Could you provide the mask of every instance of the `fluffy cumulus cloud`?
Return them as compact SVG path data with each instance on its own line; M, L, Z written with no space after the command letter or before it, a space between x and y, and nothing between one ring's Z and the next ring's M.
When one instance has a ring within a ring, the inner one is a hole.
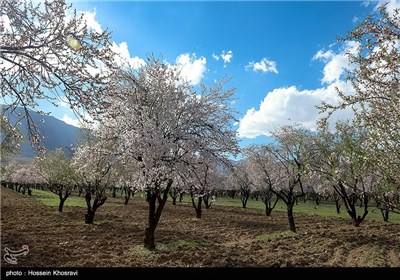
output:
M322 87L315 89L308 89L300 90L295 86L278 88L268 92L263 100L262 100L258 109L254 108L249 109L240 121L238 131L238 136L244 138L254 138L263 135L270 136L272 131L286 124L299 124L311 130L315 130L318 120L321 116L316 106L321 104L322 101L332 104L337 104L339 100L337 89L347 94L353 94L354 90L350 83L346 82L341 79L344 69L348 69L352 67L345 55L348 52L353 52L357 50L358 46L355 42L349 42L343 46L343 48L337 52L331 50L325 51L318 51L312 60L320 60L325 63L323 70ZM350 107L336 112L331 116L330 121L331 124L339 120L352 119L353 113Z
M260 61L256 62L249 62L249 64L244 68L247 70L252 70L255 72L259 71L264 73L271 72L278 74L277 65L278 64L274 61L271 61L266 58L262 58Z
M224 64L229 63L230 63L233 57L233 53L230 49L228 52L222 51L221 56L222 60L223 58Z
M268 93L260 105L258 111L254 108L249 109L245 115L240 121L240 125L238 129L238 137L253 138L262 135L270 136L272 131L285 124L299 124L311 130L315 130L317 121L319 118L319 110L315 107L323 101L333 104L338 102L336 87L347 92L352 91L350 85L342 81L339 81L326 87L313 90L300 90L293 86L286 88L278 88ZM341 119L351 118L352 114L351 108L337 112L330 119L331 122Z
M145 65L145 61L143 59L136 56L132 58L128 49L128 46L126 42L122 42L119 44L115 44L117 43L113 42L111 47L112 51L119 55L115 58L115 61L118 65L123 66L128 66L128 65L134 69L137 69Z
M72 125L76 127L81 127L81 122L77 119L69 117L66 113L61 119L61 120L70 125Z
M92 11L94 12L84 11L82 12L83 16L83 19L86 23L87 27L94 30L96 32L102 32L102 29L100 23L95 19L96 15L96 10Z
M212 56L214 60L219 61L219 59L222 59L224 63L224 68L226 68L228 63L230 63L233 57L233 51L231 50L227 51L223 50L220 55L213 53Z
M351 69L353 66L350 64L346 53L356 53L359 47L359 43L354 41L347 42L339 53L335 53L331 50L325 51L321 50L317 52L313 59L314 60L320 60L326 63L323 69L323 75L322 82L328 84L338 81L342 76L347 69Z
M400 0L379 0L376 5L375 8L376 9L380 6L386 4L386 8L389 14L389 15L393 16L394 14L395 9L400 9Z
M179 55L176 59L176 65L177 69L180 73L181 77L192 85L196 85L199 84L205 73L207 69L206 66L206 58L204 57L197 58L195 53L192 54L186 53Z

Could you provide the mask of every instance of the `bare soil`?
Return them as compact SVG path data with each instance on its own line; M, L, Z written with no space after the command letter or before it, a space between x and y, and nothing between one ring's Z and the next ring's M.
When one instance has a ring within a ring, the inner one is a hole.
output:
M350 219L301 215L295 215L297 234L290 234L285 213L273 212L272 217L266 217L262 210L215 206L203 211L203 217L196 220L194 209L189 204L166 205L156 232L157 249L151 252L142 247L147 217L147 204L143 198L135 197L125 206L121 197L113 198L109 197L106 203L96 213L95 224L91 225L84 224L85 209L78 207L65 207L64 213L58 213L56 207L45 206L33 198L22 195L9 189L1 188L1 267L13 267L2 259L6 248L18 250L25 244L29 246L29 253L25 256L18 256L18 266L27 267L228 267L400 267L400 225L376 221L366 221L358 228L352 227Z

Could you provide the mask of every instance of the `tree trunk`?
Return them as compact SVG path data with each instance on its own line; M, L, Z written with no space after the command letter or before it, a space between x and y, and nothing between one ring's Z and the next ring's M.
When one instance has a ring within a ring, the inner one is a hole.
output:
M340 198L339 200L335 199L335 203L336 209L337 214L340 214L340 209L341 207L340 202Z
M269 208L266 204L266 210L265 208L266 212L265 210L266 216L268 216L269 218L269 215L270 217L273 209Z
M175 205L176 205L177 198L178 197L174 195L173 197L172 195L172 204Z
M293 210L293 205L287 205L287 209L288 219L290 231L295 232L296 232L296 228L294 219Z
M95 199L93 203L93 207L91 204L91 196L90 192L87 192L85 196L85 200L87 205L87 214L85 214L85 223L88 224L93 224L96 210L106 202L107 197L104 196L99 198L97 196Z
M201 198L199 195L198 200L196 211L196 218L200 219L201 218L202 210L202 196Z
M156 221L155 217L156 209L156 200L157 196L156 194L152 194L152 195L148 194L149 202L148 200L149 205L149 209L148 224L145 230L145 232L144 247L149 249L151 250L155 249L155 235L154 235L156 227Z
M144 247L150 250L154 250L156 246L155 245L155 231L157 226L163 209L167 200L168 196L169 190L174 180L170 179L166 188L161 198L161 194L147 192L147 195L149 206L148 224L145 230ZM156 200L158 200L158 206L156 209Z
M66 200L66 198L62 198L64 199L60 199L58 210L60 212L64 211L63 210L64 204Z
M126 188L125 189L125 199L124 204L127 205L131 196L131 190Z
M210 194L206 194L204 197L204 202L206 209L210 209L210 208L212 204L212 199L210 202Z
M113 187L112 192L112 197L115 198L116 196L116 189L117 188Z
M381 209L382 217L383 215L383 220L386 222L388 222L389 218L389 210L385 209Z
M196 206L195 197L193 193L191 193L191 195L192 205L195 210L196 214L196 218L201 218L202 210L201 208L202 204L202 199L199 195L197 198L197 204Z
M93 224L95 215L95 211L91 210L89 210L88 210L86 215L85 213L85 223L88 224Z
M179 202L182 202L184 194L182 191L179 195Z
M356 227L359 227L360 226L360 222L359 219L355 218L357 217L352 217L352 225Z
M63 211L64 204L67 199L71 193L69 192L71 191L66 190L65 196L63 198L62 187L59 187L60 189L58 194L60 202L59 203L58 211L61 212Z
M249 198L249 194L246 193L241 196L242 206L244 208L246 208L248 199Z

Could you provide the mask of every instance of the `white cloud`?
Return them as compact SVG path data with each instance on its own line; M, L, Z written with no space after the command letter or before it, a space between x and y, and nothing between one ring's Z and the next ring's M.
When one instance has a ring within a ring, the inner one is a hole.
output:
M100 23L95 19L96 14L96 10L92 11L94 12L84 11L82 12L83 16L83 20L86 22L87 26L88 27L99 33L103 31L102 30Z
M323 71L322 83L326 85L322 88L299 90L294 86L283 88L277 88L267 94L258 109L252 108L247 111L245 115L240 121L238 132L238 137L254 138L261 135L265 135L270 136L270 132L285 124L300 124L306 128L313 130L316 129L317 122L320 117L319 110L315 107L323 101L329 104L336 104L340 101L336 88L347 94L353 94L354 90L351 84L340 79L345 70L343 69L350 69L355 66L350 65L346 53L355 53L359 46L358 42L346 42L337 54L331 50L326 51L320 50L314 55L313 60L322 60L325 64ZM352 108L348 108L335 112L329 119L330 123L334 123L340 119L351 119L353 115Z
M65 98L60 97L59 100L59 106L66 108L70 108L70 105L67 99Z
M81 123L78 119L72 118L65 114L61 119L63 121L68 124L72 125L76 127L81 127Z
M231 61L233 57L233 53L230 49L226 54L225 51L222 51L221 55L220 55L224 62L224 67L226 67L226 64L231 62Z
M354 41L346 42L343 48L339 53L335 54L332 50L325 51L319 50L315 56L314 54L313 60L321 60L326 63L323 70L324 75L322 79L322 83L330 84L339 80L344 73L345 73L346 69L350 70L354 66L350 65L348 57L345 53L356 53L359 47L359 43Z
M233 57L233 53L232 50L227 51L227 53L224 49L219 56L218 54L212 53L212 56L214 60L219 61L220 57L224 62L224 68L228 67L227 66L227 63L230 63Z
M316 105L318 105L323 101L331 104L335 104L339 101L336 89L336 87L348 93L352 91L351 85L342 81L338 81L328 86L312 90L299 90L294 86L286 88L278 88L268 93L260 105L259 109L252 108L248 110L244 117L240 120L240 124L237 132L239 137L248 138L254 138L263 135L270 136L272 131L286 124L300 124L306 128L316 130L316 123L320 116ZM350 108L334 113L330 120L333 124L336 120L351 118L353 114Z
M225 51L222 51L221 56L221 57L224 61L225 65L226 63L230 63L233 56L233 53L230 49L229 51L225 53Z
M2 22L4 29L3 33L12 32L11 24L10 20L8 16L4 14L0 16L0 22Z
M262 58L260 61L256 62L249 62L249 64L244 68L247 70L251 69L255 72L260 71L264 73L271 72L278 74L278 72L277 67L276 69L277 64L275 61L271 61L266 58Z
M313 60L317 60L319 59L325 62L326 62L334 57L336 55L333 53L334 52L330 50L326 51L320 50L314 55Z
M386 9L391 17L392 16L394 15L394 10L396 9L400 9L400 0L379 0L375 8L376 9L380 6L387 4Z
M137 56L133 57L130 56L130 52L129 52L127 43L126 42L122 42L119 44L115 44L117 43L113 42L111 47L112 51L119 55L115 58L115 61L118 65L123 66L127 66L127 64L134 69L137 69L145 65L145 61Z
M180 73L181 77L192 85L196 85L200 83L200 82L203 77L205 71L207 70L206 65L206 57L201 57L197 59L196 54L194 53L190 55L189 53L185 53L180 55L176 59L176 65L177 69Z
M212 53L213 60L214 59L217 61L219 61L219 56L214 53Z

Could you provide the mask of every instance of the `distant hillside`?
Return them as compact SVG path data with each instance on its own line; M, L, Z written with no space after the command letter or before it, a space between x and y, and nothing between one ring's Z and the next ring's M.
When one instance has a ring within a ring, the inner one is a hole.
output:
M41 115L33 111L29 111L33 120L41 134L45 136L43 143L47 150L54 150L58 148L62 148L68 157L72 156L72 147L76 142L78 134L79 128L68 124L52 116ZM18 126L20 131L24 137L24 140L21 146L21 152L16 158L20 160L28 160L36 156L37 152L32 148L28 140L27 125L26 121L22 119L20 127ZM19 118L17 117L19 114L24 115L24 111L23 108L17 107L11 115L5 109L4 105L1 105L1 112L8 118L10 123L14 125L18 122Z

